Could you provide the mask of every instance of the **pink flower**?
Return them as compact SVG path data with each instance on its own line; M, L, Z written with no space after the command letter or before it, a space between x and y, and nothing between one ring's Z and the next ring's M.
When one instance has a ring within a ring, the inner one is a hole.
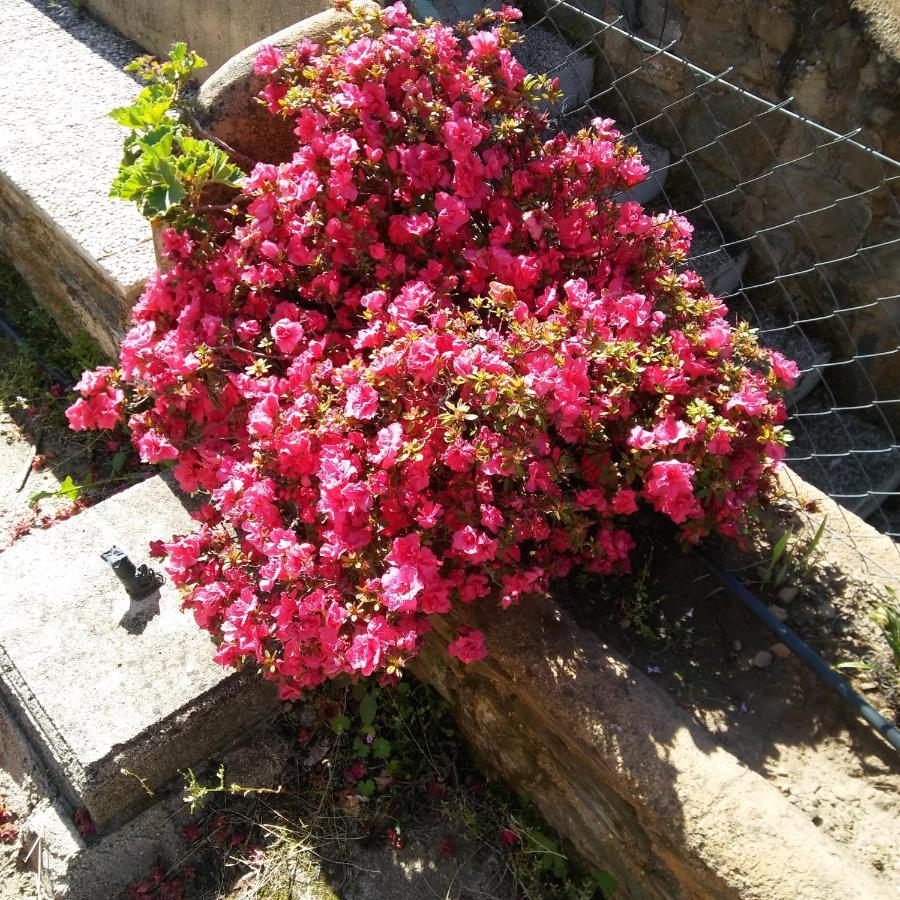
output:
M370 452L368 459L383 469L391 468L396 462L398 453L403 445L403 428L401 424L395 422L379 430L376 441L377 452Z
M786 358L782 354L777 351L770 351L772 370L778 380L784 384L787 388L793 388L800 376L800 372L799 368L795 362Z
M708 452L714 455L724 455L731 451L731 440L729 434L723 430L718 430L709 441L707 445Z
M485 644L485 638L483 632L464 626L458 629L457 638L448 645L448 653L465 664L469 664L484 659L487 655Z
M68 417L74 429L113 427L130 407L132 439L145 461L172 461L181 487L208 494L192 532L166 543L167 566L197 622L215 636L222 665L260 667L289 700L338 675L394 678L394 668L417 653L429 628L457 604L496 602L504 609L548 594L552 581L579 569L602 574L627 571L638 498L678 521L682 536L738 535L750 509L766 498L784 443L785 408L776 393L797 373L791 363L773 354L770 365L743 328L739 355L725 308L684 265L692 227L675 214L650 214L636 202L600 202L644 176L644 164L629 152L613 120L598 118L576 135L544 138L545 116L529 102L506 23L520 16L510 8L480 14L477 34L415 23L399 3L382 11L379 29L362 28L346 43L258 49L262 105L288 120L296 141L281 163L257 163L234 194L233 205L210 216L205 228L167 229L162 239L166 270L149 279L122 347L120 371L105 367L84 375ZM466 662L484 656L484 636L463 628L449 651Z
M749 415L758 416L764 413L768 405L768 396L766 391L753 384L745 384L740 391L732 396L726 403L725 408L730 411L737 409L742 410Z
M392 611L404 610L409 611L415 610L416 604L415 598L420 594L424 586L417 568L411 564L391 567L381 578L381 583L383 590L382 596L387 608Z
M358 671L365 676L371 675L374 670L380 665L382 653L382 645L380 640L372 634L364 633L355 636L350 647L345 654L351 669Z
M471 217L465 203L460 199L444 192L437 192L435 202L438 211L437 224L443 233L451 235L456 233Z
M273 325L271 331L272 336L280 352L287 354L291 354L295 349L303 337L304 333L303 326L298 322L283 318Z
M465 526L454 533L452 544L454 551L466 557L473 563L483 562L492 559L496 555L497 547L497 541L487 537L484 533L478 531L470 526Z
M471 49L468 57L473 60L479 60L496 54L499 48L499 35L495 32L479 31L469 36L469 42Z
M93 418L90 408L85 399L79 398L76 402L66 409L65 414L71 429L75 431L91 430L94 426Z
M257 50L254 62L254 74L258 76L264 76L273 73L281 64L284 58L284 53L280 49L268 44L262 44Z
M632 489L622 488L617 491L614 497L611 506L614 512L618 514L630 514L637 511L636 494Z
M347 391L347 397L344 410L345 417L366 420L373 418L377 414L379 399L377 391L368 384L357 384L351 386Z
M79 392L84 396L94 395L107 388L109 380L115 376L115 369L110 366L101 366L92 371L84 371L80 379L74 386L74 390Z
M700 506L693 493L692 478L695 472L693 465L672 460L653 463L643 492L656 509L666 514L678 525L688 518L700 514Z
M163 435L156 431L149 429L138 441L138 448L141 462L152 464L174 459L178 456L178 451Z

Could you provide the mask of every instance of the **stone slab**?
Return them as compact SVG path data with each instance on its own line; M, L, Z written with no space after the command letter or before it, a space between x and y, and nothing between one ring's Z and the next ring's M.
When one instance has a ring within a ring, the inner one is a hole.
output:
M147 561L148 541L191 530L192 520L177 492L159 475L129 489L48 530L30 534L0 556L0 688L71 803L86 806L100 829L131 815L148 801L140 779L153 789L169 781L178 771L223 748L275 708L274 691L251 673L235 674L214 664L212 642L180 608L180 594L167 579L159 592L144 600L130 602L114 574L99 555L115 543L138 564Z
M187 846L182 834L190 815L180 780L168 790L154 793L153 805L119 827L103 835L83 838L74 824L72 810L59 793L30 743L13 723L11 713L0 698L0 769L3 777L4 801L15 812L21 846L17 867L22 877L18 884L33 882L36 896L72 900L100 900L122 897L129 882L147 877L156 862L167 868L177 866L183 859ZM255 787L277 789L288 753L285 741L273 724L256 730L251 740L231 748L197 775L206 780L220 762L230 778ZM0 877L0 900L21 900L25 895ZM310 900L317 900L319 895L310 892ZM306 900L306 894L298 895L296 900Z
M111 356L125 328L130 306L155 266L150 227L133 205L107 197L118 164L125 132L106 116L111 108L129 103L141 86L121 70L141 49L60 0L4 0L0 5L0 254L10 258L48 309L70 335L86 329Z
M644 164L649 166L649 171L644 181L627 190L613 196L614 200L618 202L632 201L645 205L655 200L662 192L667 179L671 153L665 148L651 142L636 141L636 145L641 154Z

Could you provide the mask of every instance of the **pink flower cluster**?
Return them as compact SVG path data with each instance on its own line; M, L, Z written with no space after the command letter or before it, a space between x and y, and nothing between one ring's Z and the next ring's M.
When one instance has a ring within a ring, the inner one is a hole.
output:
M791 363L760 348L747 325L729 326L724 307L685 266L692 227L678 215L649 215L636 203L611 200L647 171L610 121L598 119L578 135L548 138L523 70L510 52L516 10L482 14L466 36L440 24L420 25L398 4L362 18L325 48L306 43L287 53L264 46L256 70L269 78L263 97L275 114L292 117L298 147L289 162L256 165L230 213L204 231L165 234L169 268L151 279L122 346L121 372L86 375L70 419L74 427L107 427L124 406L121 384L130 388L129 424L143 460L170 462L183 489L209 495L199 530L166 543L167 567L200 625L217 636L221 664L257 664L288 698L341 673L393 676L419 648L432 616L451 614L455 604L498 601L504 608L547 591L576 565L601 573L628 570L630 517L647 504L671 518L689 541L716 530L737 536L749 507L766 497L785 439L780 392L797 373ZM484 635L462 628L449 652L466 663L485 656Z

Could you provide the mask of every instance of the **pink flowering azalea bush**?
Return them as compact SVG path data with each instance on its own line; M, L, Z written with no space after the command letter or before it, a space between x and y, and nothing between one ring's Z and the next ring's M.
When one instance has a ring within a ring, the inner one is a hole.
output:
M101 368L80 381L82 396L68 412L73 428L104 427L125 416L144 462L168 462L184 490L208 494L199 530L166 543L167 568L200 626L215 634L221 664L256 663L288 698L341 673L392 677L417 650L433 616L450 614L455 604L498 603L505 608L542 593L576 566L598 573L626 572L633 541L628 524L642 505L668 516L691 542L714 530L736 537L749 509L766 498L784 444L782 392L797 375L792 363L759 347L749 328L726 323L726 309L685 266L692 226L677 214L649 215L636 203L610 199L643 178L646 169L609 120L597 119L578 135L546 137L546 117L533 102L546 83L529 77L511 54L517 10L486 13L460 29L416 22L400 4L365 13L327 45L260 49L256 71L268 77L262 98L274 114L291 118L298 144L293 159L280 165L259 164L246 178L232 208L205 228L164 234L169 267L150 280L121 349L121 369ZM483 634L463 627L448 651L467 663L486 655Z

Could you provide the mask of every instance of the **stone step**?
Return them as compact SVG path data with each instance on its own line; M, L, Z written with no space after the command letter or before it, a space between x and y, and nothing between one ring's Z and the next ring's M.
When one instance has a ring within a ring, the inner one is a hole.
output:
M570 110L576 110L585 105L593 93L595 60L588 52L574 46L556 30L541 24L525 28L523 41L513 48L513 54L530 74L546 74L559 79L559 88L564 98L550 109L551 117L557 117Z
M70 335L87 330L111 356L125 327L129 309L155 266L150 227L131 204L108 198L108 189L118 166L125 132L106 116L111 108L129 103L140 88L121 68L142 50L61 0L4 0L0 5L0 254L10 259L29 283L35 294Z
M749 252L745 247L735 251L723 246L722 236L718 229L705 223L701 217L688 216L694 226L694 231L688 265L700 275L708 291L716 295L726 295L734 292L740 287L742 275L749 258Z
M668 149L649 141L638 140L634 143L642 157L644 164L649 166L649 171L644 181L626 191L616 194L613 199L619 202L631 201L646 205L657 199L663 191L667 180L671 155Z
M191 530L194 523L179 494L160 475L136 485L47 530L31 533L0 555L0 693L69 805L86 807L101 832L129 818L149 803L146 789L156 790L185 768L223 749L275 708L275 690L252 673L236 674L213 663L214 644L180 608L180 594L168 580L149 598L131 602L112 570L99 555L117 544L138 565L147 561L148 542Z

